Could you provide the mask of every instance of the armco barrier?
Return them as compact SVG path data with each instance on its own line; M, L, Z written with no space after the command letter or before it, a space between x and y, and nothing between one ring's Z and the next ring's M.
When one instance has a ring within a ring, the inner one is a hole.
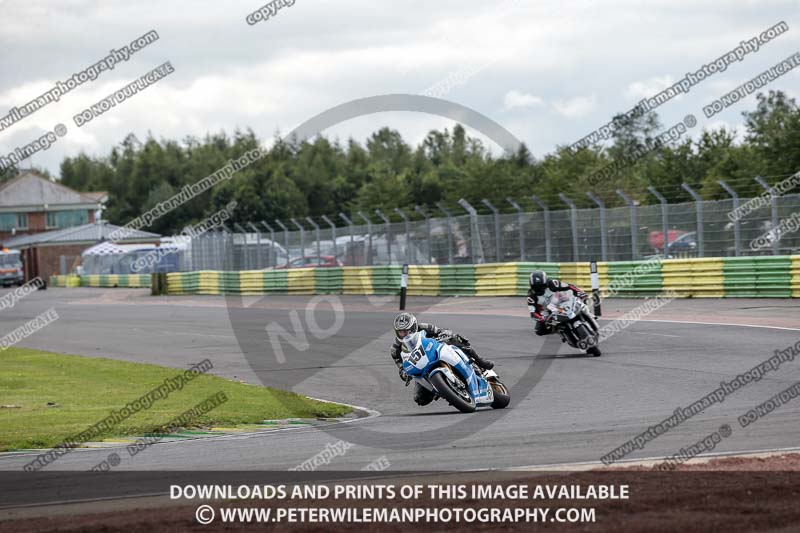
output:
M112 288L116 287L131 288L149 288L151 284L151 274L133 274L131 275L86 275L82 276L74 275L55 275L50 277L50 285L56 287L99 287Z
M53 275L50 279L50 285L53 287L80 287L80 278L76 275Z
M681 297L800 297L800 256L766 256L760 257L681 259L650 261L597 263L602 294L623 297L649 297L670 289ZM231 272L209 271L166 274L166 293L171 294L296 294L300 295L321 294L398 294L400 285L401 265L371 267L345 267ZM540 263L526 262L471 265L413 265L409 267L408 292L409 296L524 296L527 291L529 273L536 269L544 270L549 276L578 285L588 292L591 287L588 262L576 263ZM150 275L106 276L51 276L51 286L138 287L150 287Z
M791 259L791 280L792 296L800 299L800 256L792 256Z
M622 297L651 297L668 289L684 297L800 297L800 256L784 257L680 259L657 261L598 263L601 292ZM175 273L167 275L167 290L169 294L220 294L229 293L254 294L398 294L402 267L394 265L374 267L347 267L239 272L209 272ZM409 267L408 294L412 296L524 296L527 290L529 273L537 268L568 283L573 283L587 290L591 287L588 262L578 263L511 263L468 265L413 265Z

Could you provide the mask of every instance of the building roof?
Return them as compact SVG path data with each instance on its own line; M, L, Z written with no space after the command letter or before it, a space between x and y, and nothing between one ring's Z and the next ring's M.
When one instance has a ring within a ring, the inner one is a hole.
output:
M105 191L83 191L79 194L93 199L99 203L105 203L108 199L108 193Z
M109 235L121 228L118 226L102 221L98 223L93 223L46 232L17 237L3 242L4 246L8 248L23 248L40 245L96 243L109 239ZM139 230L125 229L123 233L126 237L116 241L121 243L148 242L160 239L159 234Z
M42 208L46 205L48 209L67 207L95 209L98 203L106 202L108 195L104 192L80 192L48 179L30 171L23 171L20 175L0 185L0 209L7 210L11 208Z

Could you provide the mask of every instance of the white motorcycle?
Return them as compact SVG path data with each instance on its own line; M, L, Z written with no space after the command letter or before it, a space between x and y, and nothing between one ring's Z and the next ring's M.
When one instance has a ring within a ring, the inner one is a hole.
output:
M596 357L602 355L599 346L599 326L596 318L583 301L576 297L569 291L553 292L545 308L548 312L545 321L546 325L553 328L561 337L563 342L567 343L571 346L585 351L589 355Z

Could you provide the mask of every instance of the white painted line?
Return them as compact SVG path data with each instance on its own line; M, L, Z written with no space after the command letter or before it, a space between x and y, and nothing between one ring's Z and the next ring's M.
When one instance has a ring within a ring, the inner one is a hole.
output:
M637 332L631 331L627 333L629 333L642 335L649 336L660 336L665 337L682 338L680 337L682 336L657 333L647 332Z
M647 322L670 323L698 325L733 326L769 329L774 329L792 331L800 331L800 328L793 328L777 326L751 324L731 323L703 322L705 321L684 321L672 320L650 319L640 319L635 322ZM600 320L609 321L613 321L617 319L602 318L601 316Z
M615 462L610 465L606 465L600 461L592 461L568 463L560 463L503 468L498 470L509 471L584 471L599 468L604 469L608 468L632 466L649 466L663 462L668 456L657 456L638 459L628 459ZM717 458L732 457L754 457L779 455L791 453L800 453L800 447L787 447L785 448L777 448L757 450L746 450L730 452L716 452L700 454L687 461L688 464L696 464L698 459L705 460Z

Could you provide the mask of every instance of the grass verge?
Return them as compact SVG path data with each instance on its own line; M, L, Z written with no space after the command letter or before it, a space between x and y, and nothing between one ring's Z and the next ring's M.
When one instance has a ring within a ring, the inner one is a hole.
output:
M112 410L118 410L183 372L178 369L99 358L57 354L21 348L11 348L0 353L0 451L30 448L50 448L82 432L109 416ZM229 400L211 411L194 419L192 427L228 426L257 423L270 419L336 417L352 412L350 407L331 403L320 402L294 393L241 383L202 373L164 398L154 400L149 408L141 410L102 433L96 439L140 435L154 431L185 411L222 391Z

